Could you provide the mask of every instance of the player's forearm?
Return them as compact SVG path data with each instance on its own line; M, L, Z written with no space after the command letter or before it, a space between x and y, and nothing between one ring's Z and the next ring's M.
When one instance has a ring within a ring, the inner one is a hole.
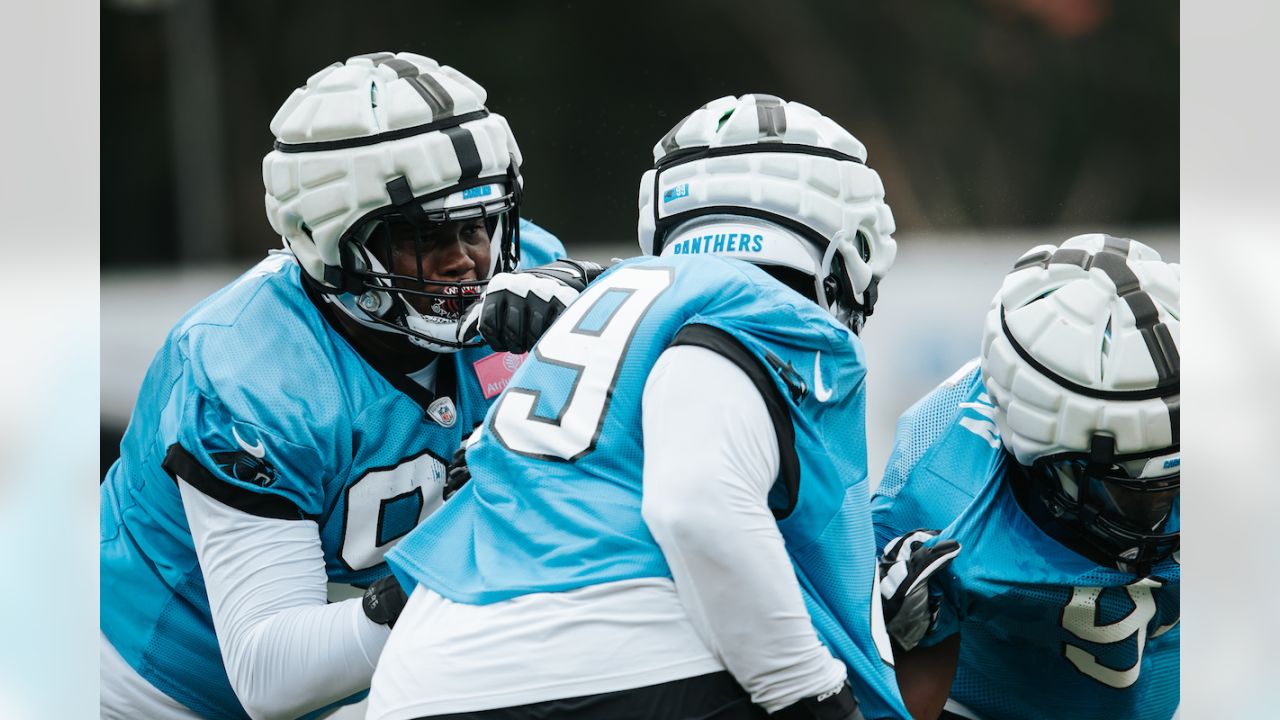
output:
M915 720L934 720L939 717L948 698L958 659L960 635L955 634L930 647L918 646L910 652L895 651L895 672L899 688L905 704Z
M246 711L254 718L292 718L367 688L376 662L390 630L367 619L358 599L329 604L322 550L315 522L258 518L223 505L183 482L179 484L198 557L228 678Z
M233 687L246 710L255 720L294 718L369 688L377 658L389 634L388 628L370 622L365 616L358 598L337 603L284 610L235 633L225 641L224 657Z

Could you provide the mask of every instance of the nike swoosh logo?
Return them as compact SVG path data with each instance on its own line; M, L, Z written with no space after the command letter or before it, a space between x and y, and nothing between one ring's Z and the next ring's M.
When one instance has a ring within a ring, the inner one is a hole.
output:
M235 439L241 448L255 458L262 459L265 455L265 447L261 439L259 438L256 445L251 446L239 436L234 426L232 432Z
M817 400L824 403L828 401L832 395L832 390L824 387L821 373L820 362L821 352L815 354L814 371L813 369L814 379L814 395Z

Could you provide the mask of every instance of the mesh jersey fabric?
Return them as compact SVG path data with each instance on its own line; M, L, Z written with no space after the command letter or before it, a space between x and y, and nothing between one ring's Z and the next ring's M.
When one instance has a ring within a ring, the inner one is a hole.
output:
M456 418L448 428L430 419L420 401L404 393L359 355L322 316L302 287L299 267L290 254L276 252L187 313L172 330L148 370L117 460L102 483L100 517L101 629L122 657L151 684L206 718L246 718L223 668L204 585L177 487L161 464L174 445L189 453L214 482L285 502L318 525L329 580L363 587L389 573L382 555L439 504L445 465L467 432L482 419L491 401L481 389L475 364L493 353L483 347L440 357L441 371L452 377ZM533 266L564 256L558 239L531 224L522 225L523 256Z
M875 579L865 466L864 393L865 362L860 341L817 306L748 263L716 257L637 258L616 265L592 285L541 339L486 419L482 432L466 454L473 478L447 506L412 533L387 558L406 587L419 583L458 603L484 604L535 592L556 592L605 582L671 574L641 515L641 398L646 379L658 357L686 327L709 326L733 338L765 372L784 399L794 433L800 481L793 511L778 523L821 639L849 668L849 678L867 717L906 717L890 665L882 659L871 629ZM584 439L577 445L556 445L564 436ZM781 507L790 500L783 491L775 494ZM591 405L599 414L577 411Z
M881 548L888 539L917 528L942 529L941 538L954 537L963 550L936 582L941 601L938 623L921 644L930 645L959 631L961 638L960 658L950 696L987 720L1068 717L1096 720L1122 717L1143 720L1172 717L1179 698L1180 567L1175 558L1156 565L1147 579L1102 566L1065 547L1033 524L1014 497L1010 483L1021 479L1011 457L1002 450L977 365L916 403L901 422L886 477L892 477L872 501L877 537Z

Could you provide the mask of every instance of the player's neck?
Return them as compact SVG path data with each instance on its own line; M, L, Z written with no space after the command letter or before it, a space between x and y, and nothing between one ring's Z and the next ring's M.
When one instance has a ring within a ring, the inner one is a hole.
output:
M342 325L346 336L361 355L372 364L379 364L386 368L406 375L422 369L437 358L438 354L413 344L404 336L396 333L382 332L365 327L343 313L335 312L331 308L329 313L332 320Z
M371 365L380 370L406 375L421 370L437 358L437 353L413 344L406 336L396 333L379 331L366 327L322 298L314 289L308 286L307 294L322 315L357 351Z
M1005 459L1010 469L1006 476L1013 497L1029 520L1043 532L1064 547L1104 567L1116 568L1115 560L1097 547L1076 528L1054 515L1046 505L1041 495L1033 485L1034 481L1024 467L1019 464L1011 456Z

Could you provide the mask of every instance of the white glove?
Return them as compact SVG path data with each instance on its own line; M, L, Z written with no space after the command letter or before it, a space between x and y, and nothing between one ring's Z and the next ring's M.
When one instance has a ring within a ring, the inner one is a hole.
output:
M886 626L890 636L903 650L912 650L935 623L938 613L937 600L929 596L928 580L953 560L960 553L961 545L954 539L941 540L928 547L923 544L938 535L940 531L919 529L895 538L887 543L879 563L881 596Z
M499 273L491 278L480 301L475 304L461 324L460 335L469 339L478 333L494 350L518 353L527 352L567 307L605 268L594 263L564 259L548 265L512 273Z

